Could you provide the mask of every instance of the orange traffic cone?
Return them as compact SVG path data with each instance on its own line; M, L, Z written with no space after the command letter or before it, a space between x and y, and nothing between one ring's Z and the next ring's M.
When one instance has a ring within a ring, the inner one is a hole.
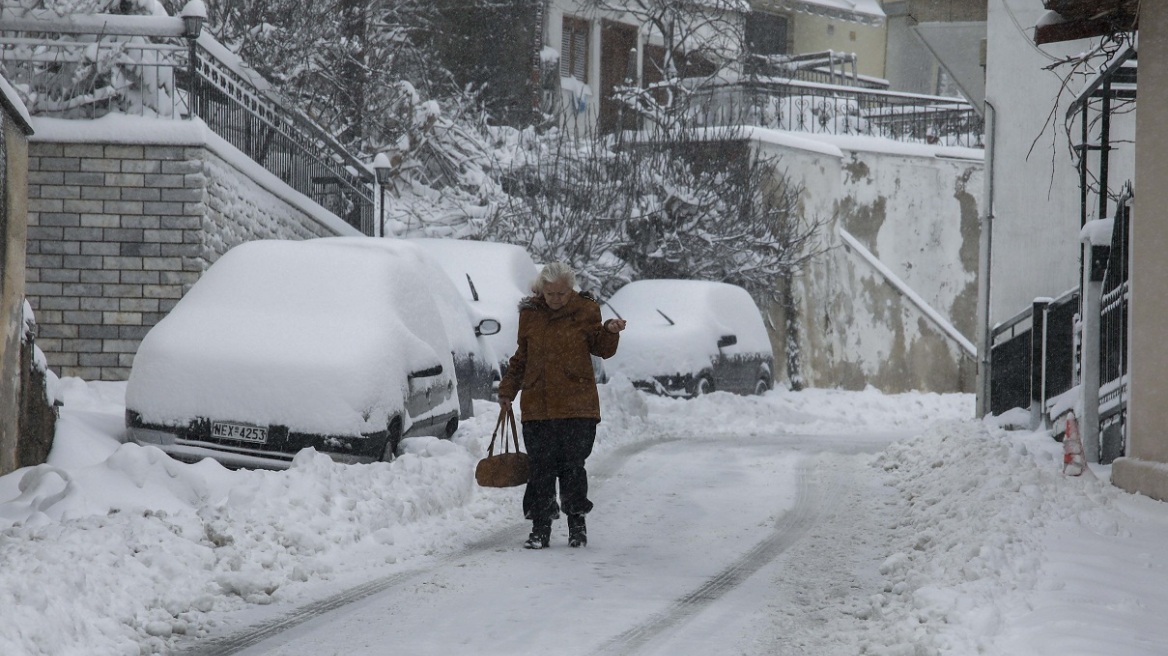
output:
M1065 435L1063 440L1064 452L1063 474L1070 476L1078 476L1084 473L1086 468L1082 442L1078 427L1077 419L1071 412L1066 421Z

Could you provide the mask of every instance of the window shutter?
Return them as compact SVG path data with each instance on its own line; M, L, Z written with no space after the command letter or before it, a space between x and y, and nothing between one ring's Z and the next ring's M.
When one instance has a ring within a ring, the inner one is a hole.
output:
M586 81L588 40L588 23L583 20L569 17L565 17L563 21L561 47L560 71L562 77L573 77L581 81Z

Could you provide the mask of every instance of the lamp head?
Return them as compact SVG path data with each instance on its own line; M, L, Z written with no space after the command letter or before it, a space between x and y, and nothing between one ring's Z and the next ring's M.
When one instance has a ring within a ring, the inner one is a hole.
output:
M189 39L197 39L201 32L203 24L207 18L207 9L203 0L190 0L183 8L180 13L184 23L184 36Z
M383 187L389 184L391 171L391 164L388 156L383 152L376 154L372 165L376 175L378 185Z

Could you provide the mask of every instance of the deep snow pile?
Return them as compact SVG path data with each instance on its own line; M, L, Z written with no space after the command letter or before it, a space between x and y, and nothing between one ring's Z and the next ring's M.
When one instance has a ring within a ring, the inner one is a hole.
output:
M55 392L66 402L51 463L0 478L0 655L133 654L165 651L179 635L204 635L220 611L318 597L326 581L342 586L397 571L460 550L491 530L522 523L517 510L521 489L482 490L473 483L473 464L483 454L495 417L492 404L476 403L479 416L465 423L451 442L424 438L405 441L405 454L392 463L348 467L306 450L287 472L229 471L210 461L192 465L174 462L155 449L120 443L123 385L65 379ZM1132 644L1168 644L1158 616L1166 607L1164 569L1153 554L1168 536L1168 516L1159 504L1128 496L1091 477L1068 479L1059 473L1058 444L1039 434L1011 433L968 419L973 399L967 395L905 394L811 390L744 397L719 394L687 402L634 393L625 379L601 386L604 419L598 432L597 457L623 445L670 435L698 437L782 433L830 438L893 432L918 436L893 444L863 469L873 485L890 485L885 509L867 519L886 528L864 543L865 557L882 563L877 582L851 608L869 608L848 620L869 623L863 638L848 641L873 654L1074 653L1048 636L1060 633L1066 618L1099 621L1091 600L1108 579L1108 601L1128 619L1109 619L1132 636ZM1080 570L1084 553L1101 566L1096 577L1066 576ZM1114 575L1130 562L1141 567L1128 577ZM1077 653L1156 653L1136 649ZM1069 607L1063 598L1085 601Z
M1152 508L1156 521L1147 527L1162 538L1168 523L1163 504L1126 494L1089 472L1078 479L1062 475L1062 446L1041 433L1008 433L986 423L946 422L912 439L894 443L874 462L898 492L889 554L880 567L885 589L871 599L874 610L886 625L886 641L876 654L1158 654L1168 635L1157 620L1123 627L1135 617L1109 626L1096 600L1098 593L1089 573L1094 572L1124 604L1161 611L1168 605L1168 595L1162 589L1147 595L1141 576L1164 582L1163 566L1127 574L1124 553L1141 551L1148 546L1132 540L1133 511ZM1134 632L1145 647L1131 651L1116 644L1117 637ZM1158 641L1146 642L1149 635L1159 635Z

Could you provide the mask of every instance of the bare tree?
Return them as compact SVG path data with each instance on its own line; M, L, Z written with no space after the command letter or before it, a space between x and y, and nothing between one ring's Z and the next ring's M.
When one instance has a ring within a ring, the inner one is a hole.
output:
M761 304L781 301L782 282L819 253L817 236L822 221L802 216L801 188L789 179L777 158L763 156L736 131L728 130L711 140L703 133L680 133L668 138L658 134L614 149L611 139L578 139L561 131L542 138L534 136L503 181L508 200L497 216L484 226L484 237L522 244L543 260L561 259L576 265L592 287L607 295L627 281L644 278L684 278L730 282L746 288Z
M210 0L211 31L279 89L296 106L333 133L343 144L356 153L371 155L393 145L410 126L395 109L412 101L415 94L445 100L463 95L429 47L437 24L434 5L426 0L327 0L323 2L303 2L299 0Z
M622 253L641 277L706 279L728 282L744 287L761 303L779 301L781 279L799 271L822 250L816 237L823 223L819 218L803 216L800 201L802 190L781 168L781 159L760 154L752 143L730 128L710 139L707 134L681 133L668 142L652 141L634 167L645 172L660 171L640 181L640 198L657 200L652 207L643 201L640 215L630 218L626 231L630 239Z
M627 170L627 163L601 139L579 139L565 131L553 130L543 135L530 133L515 154L514 164L503 175L503 186L508 199L483 230L482 237L523 245L539 260L546 262L557 260L568 262L579 272L585 287L609 293L633 278L627 264L615 254L627 241L624 230L627 217L632 213L636 182L621 172Z
M747 0L583 0L584 7L596 13L639 25L646 41L642 83L618 87L616 96L655 128L669 134L693 126L694 104L708 96L710 86L716 84L725 73L740 70L743 53L745 15L751 10Z

